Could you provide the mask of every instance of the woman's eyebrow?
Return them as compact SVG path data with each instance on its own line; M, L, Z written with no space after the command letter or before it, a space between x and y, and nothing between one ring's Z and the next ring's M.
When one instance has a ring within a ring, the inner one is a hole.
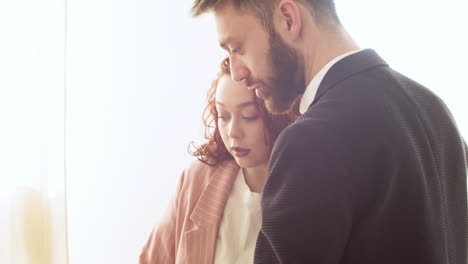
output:
M255 103L251 101L246 102L240 103L235 106L238 108L243 108L248 106L255 105ZM217 101L216 100L216 104L221 106L225 106L226 105L221 102Z

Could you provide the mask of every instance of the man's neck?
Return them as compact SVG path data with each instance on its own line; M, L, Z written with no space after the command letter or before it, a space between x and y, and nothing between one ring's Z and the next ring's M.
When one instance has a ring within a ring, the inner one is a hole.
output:
M322 32L318 38L309 38L303 50L304 57L305 79L306 83L304 84L307 86L320 70L333 59L345 53L359 49L359 47L347 32L343 28L339 28L334 31Z

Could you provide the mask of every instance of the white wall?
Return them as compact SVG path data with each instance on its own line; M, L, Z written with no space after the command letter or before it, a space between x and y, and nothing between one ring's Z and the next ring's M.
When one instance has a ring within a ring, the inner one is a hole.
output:
M1 0L0 5L0 263L29 263L27 258L32 258L39 263L65 263L67 256L65 204L64 160L65 134L64 128L65 58L65 2L61 0L36 1L32 0Z
M158 221L173 191L181 170L191 159L186 150L189 141L200 138L201 116L206 91L218 68L218 61L224 56L217 43L214 26L210 16L193 20L187 15L192 1L107 0L69 0L67 109L69 198L70 264L117 263L134 263L154 224ZM467 93L466 68L468 40L463 26L468 24L463 1L387 1L365 0L354 1L338 0L337 5L343 22L362 46L374 48L396 69L427 86L441 96L452 110L463 134L468 137Z
M217 71L222 52L218 49L214 29L208 19L193 20L187 15L191 1L101 0L69 0L68 57L68 114L68 150L70 253L70 264L134 263L153 226L159 218L175 188L175 184L184 166L191 160L186 150L189 141L200 138L201 114L206 90Z

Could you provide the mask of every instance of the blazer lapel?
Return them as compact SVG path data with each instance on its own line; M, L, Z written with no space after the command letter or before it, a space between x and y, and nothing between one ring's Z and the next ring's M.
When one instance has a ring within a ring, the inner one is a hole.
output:
M388 66L388 65L374 50L370 49L367 49L351 55L342 59L332 66L325 76L320 85L317 91L317 93L313 102L311 105L315 104L325 92L336 84L349 77L375 67Z
M204 264L213 262L214 254L219 223L222 217L227 199L230 193L239 169L238 165L232 160L220 163L210 180L207 186L203 192L190 217L194 226L184 234L186 246L186 263L199 263Z

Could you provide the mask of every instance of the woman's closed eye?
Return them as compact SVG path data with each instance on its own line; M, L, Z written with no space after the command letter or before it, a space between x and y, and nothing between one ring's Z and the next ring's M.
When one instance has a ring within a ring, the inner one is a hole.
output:
M242 120L243 119L249 121L257 120L260 117L258 111L252 107L246 107L241 113Z
M226 114L220 114L218 117L219 120L225 121L229 120L230 116Z
M242 116L242 119L249 121L257 120L259 117L258 115L254 115L252 116ZM230 116L226 115L219 115L218 118L219 120L226 121L230 119Z
M259 116L258 115L255 115L251 116L243 116L242 118L246 120L251 121L258 119Z

